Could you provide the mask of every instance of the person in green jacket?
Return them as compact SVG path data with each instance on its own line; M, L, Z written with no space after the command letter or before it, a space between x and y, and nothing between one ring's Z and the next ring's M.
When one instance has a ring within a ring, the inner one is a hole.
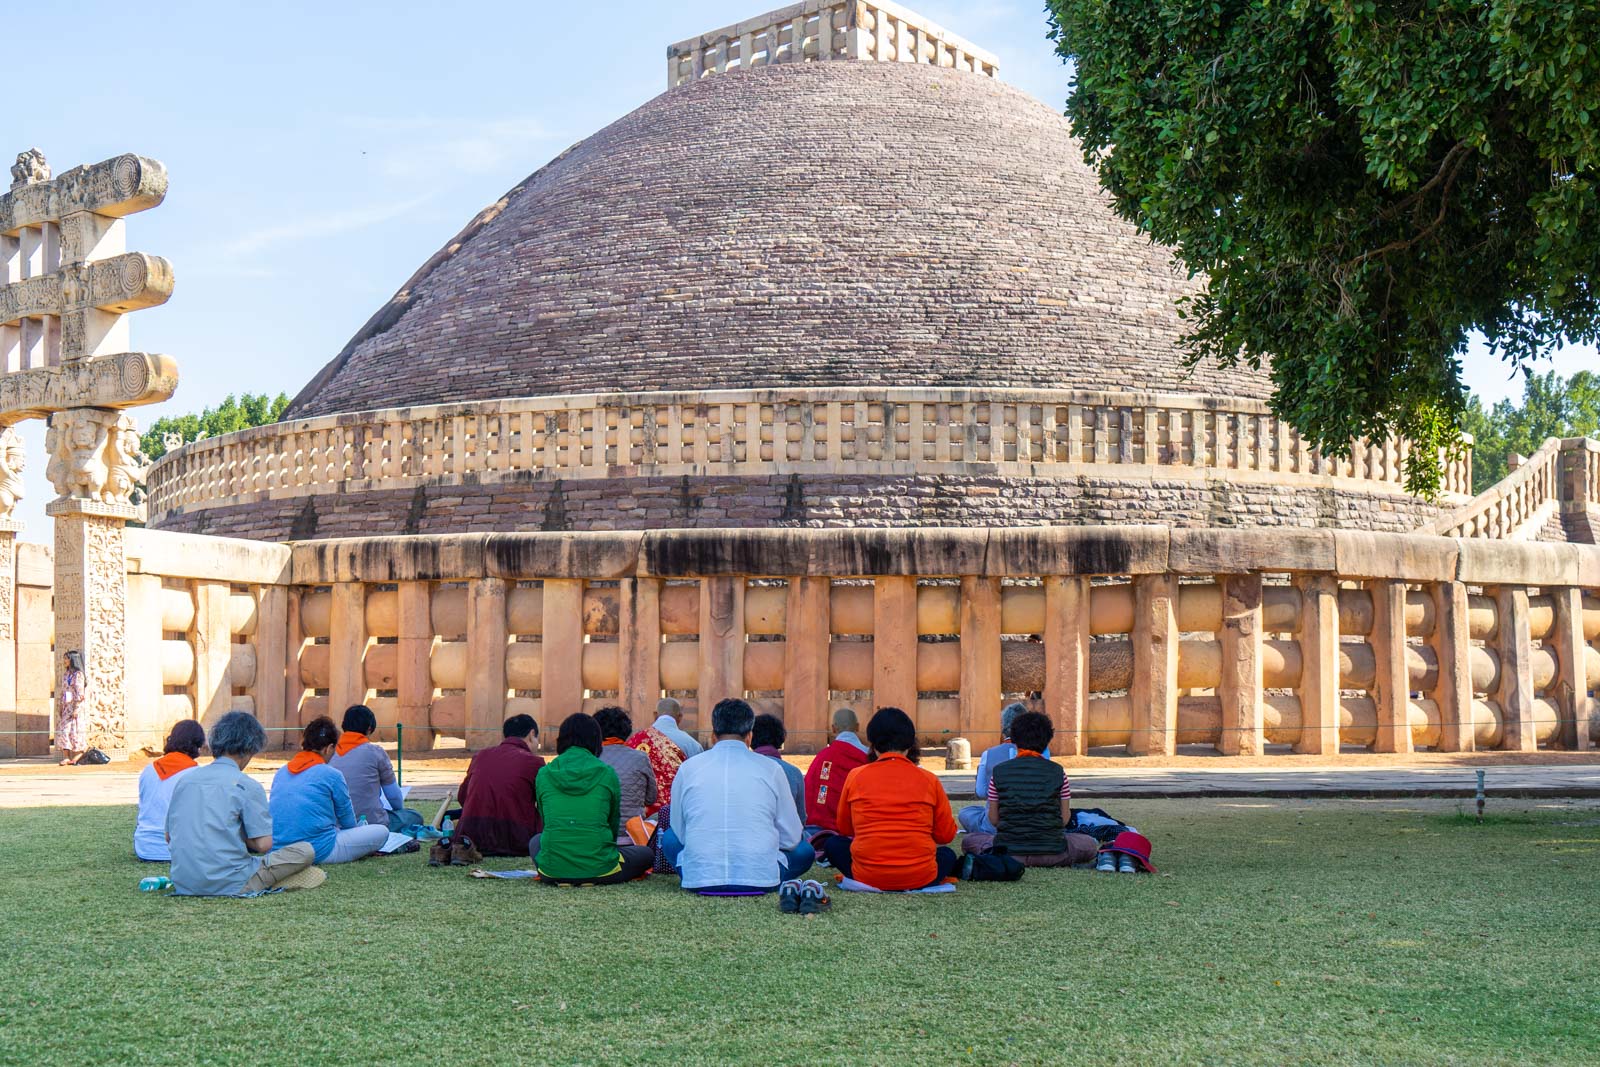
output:
M557 758L542 769L535 783L538 807L543 819L543 830L529 841L529 852L541 881L556 884L607 885L630 881L648 872L655 856L649 846L617 845L620 813L620 784L615 771L599 758L602 748L602 731L594 718L582 713L569 716L561 725L557 740Z

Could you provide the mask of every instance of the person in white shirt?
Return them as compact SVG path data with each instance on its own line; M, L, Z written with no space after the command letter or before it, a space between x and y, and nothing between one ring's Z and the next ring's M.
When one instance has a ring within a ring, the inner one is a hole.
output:
M133 841L135 855L140 860L150 862L170 862L171 856L165 830L167 813L172 794L180 776L197 765L195 761L207 742L204 729L198 721L185 718L174 725L164 743L164 755L148 765L141 771L138 781L138 809Z
M720 701L712 711L713 747L681 765L673 785L670 828L661 830L661 852L679 874L682 888L710 894L773 892L781 882L799 877L811 867L816 854L806 841L787 778L778 763L748 748L756 716L748 703L738 698Z
M652 723L652 727L665 735L681 748L686 759L701 754L704 750L702 745L691 735L681 729L680 722L683 714L680 702L672 698L665 698L658 702L657 710L658 718Z

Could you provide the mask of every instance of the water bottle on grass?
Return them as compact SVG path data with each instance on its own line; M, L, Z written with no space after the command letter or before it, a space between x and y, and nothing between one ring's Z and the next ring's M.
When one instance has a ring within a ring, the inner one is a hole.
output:
M149 876L140 880L138 888L142 892L159 892L171 888L173 884L168 876Z

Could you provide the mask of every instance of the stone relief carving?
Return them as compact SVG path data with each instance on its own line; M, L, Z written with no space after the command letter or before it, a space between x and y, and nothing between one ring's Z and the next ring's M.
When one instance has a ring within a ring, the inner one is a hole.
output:
M146 466L139 451L139 436L132 417L116 411L91 408L75 408L56 413L51 419L46 436L46 448L50 455L46 475L62 499L90 500L111 504L130 504L133 487L143 480Z
M12 520L16 504L24 497L24 485L22 475L25 468L25 454L21 438L14 428L7 426L0 433L0 520Z
M184 440L182 434L168 431L162 434L162 443L167 453L171 453L184 445Z
M18 156L18 164L11 169L15 179L20 168L41 176L13 183L10 193L0 196L0 231L8 232L17 228L59 221L79 211L119 217L158 205L167 193L168 179L165 167L158 161L131 153L90 165L76 167L52 178L41 153L37 155L37 169L32 162L36 149Z
M56 411L79 407L117 408L157 402L170 398L178 385L177 363L168 356L137 353L127 354L79 361L57 367L37 368L0 375L0 420L10 423L25 417L45 417Z
M14 186L38 183L49 181L51 177L51 170L42 151L37 148L30 148L18 154L15 162L10 169Z

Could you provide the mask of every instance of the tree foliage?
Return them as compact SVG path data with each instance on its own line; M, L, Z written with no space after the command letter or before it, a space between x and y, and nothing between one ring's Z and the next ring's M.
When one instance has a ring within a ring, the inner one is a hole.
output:
M1272 364L1275 411L1326 453L1343 454L1353 439L1401 433L1418 443L1406 480L1412 492L1435 492L1440 474L1436 448L1454 445L1467 412L1459 362L1471 332L1482 331L1496 355L1518 368L1568 342L1593 342L1600 323L1600 1L1581 0L1049 0L1053 41L1076 70L1066 114L1120 213L1174 252L1205 287L1186 307L1188 359Z
M244 394L237 398L230 394L218 406L206 408L198 414L191 413L180 416L165 416L153 422L141 439L141 448L152 460L160 458L168 451L164 439L167 434L178 433L186 443L205 437L210 437L279 421L289 404L289 398L281 393L274 398L264 394Z
M1509 458L1513 453L1528 457L1550 437L1600 437L1600 374L1583 370L1565 380L1552 371L1527 377L1523 400L1520 405L1504 399L1486 408L1476 396L1471 399L1465 414L1465 429L1474 437L1473 466L1473 492L1484 491L1509 473Z

